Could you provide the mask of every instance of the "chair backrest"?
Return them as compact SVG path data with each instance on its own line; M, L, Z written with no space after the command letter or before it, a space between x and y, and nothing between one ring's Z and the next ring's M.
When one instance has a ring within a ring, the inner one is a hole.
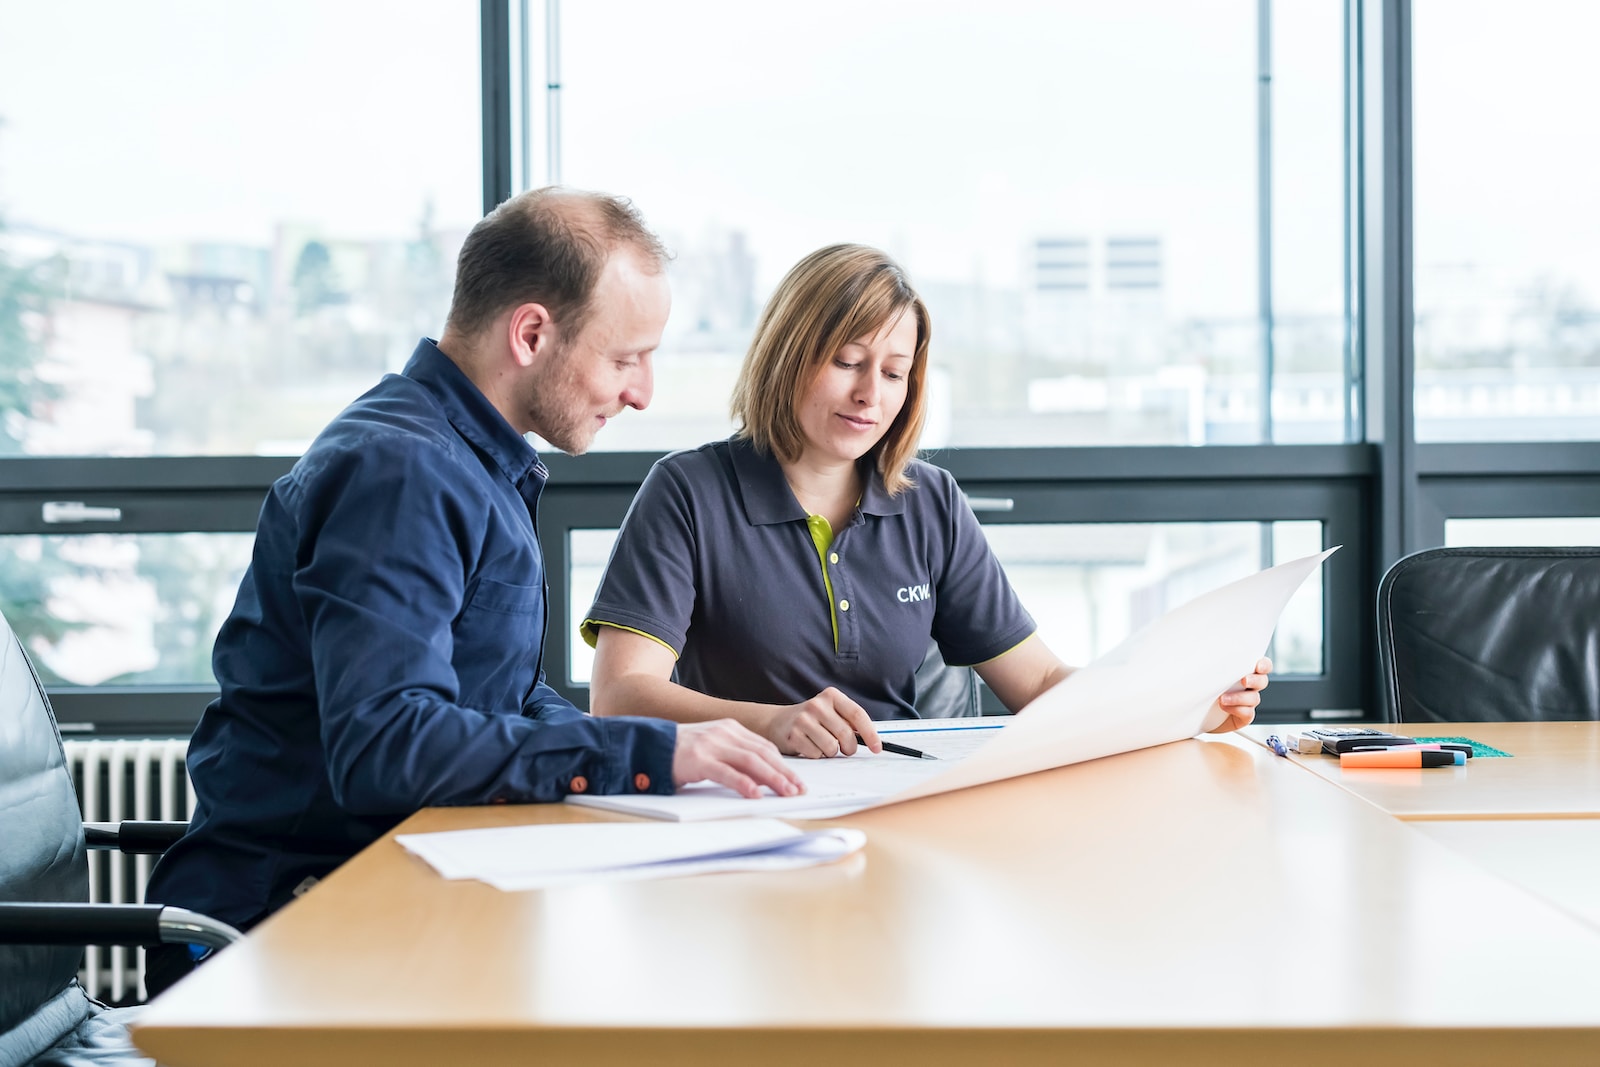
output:
M915 672L915 708L922 718L943 718L977 716L982 714L978 681L975 671L969 667L948 665L943 659L936 641L931 643L922 663Z
M21 644L5 620L0 617L0 901L85 902L88 898L88 869L80 810L56 724L42 686ZM0 946L0 1036L15 1027L75 980L82 954L81 946Z
M1378 593L1379 654L1391 713L1400 721L1580 720L1600 718L1600 547L1564 548L1451 548L1422 551L1396 562L1382 580Z

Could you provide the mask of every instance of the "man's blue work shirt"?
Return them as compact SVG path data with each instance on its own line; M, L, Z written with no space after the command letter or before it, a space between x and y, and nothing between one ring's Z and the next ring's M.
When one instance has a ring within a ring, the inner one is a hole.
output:
M536 504L548 473L534 451L449 358L424 339L401 375L388 376L334 419L295 466L270 489L259 520L253 558L213 652L221 696L206 710L190 744L188 766L198 801L190 831L156 866L148 899L198 910L238 926L250 926L423 806L557 800L569 793L671 792L676 726L660 720L588 717L546 685L541 667L547 607L542 556L535 531Z

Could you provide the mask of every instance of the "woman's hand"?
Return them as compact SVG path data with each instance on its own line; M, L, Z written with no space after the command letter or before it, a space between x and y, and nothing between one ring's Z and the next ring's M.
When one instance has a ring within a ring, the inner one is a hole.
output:
M1267 687L1272 666L1270 658L1262 657L1256 663L1254 672L1243 677L1240 682L1219 696L1215 706L1221 709L1226 716L1223 722L1209 732L1224 733L1234 731L1250 724L1253 720L1256 708L1260 702L1260 691Z
M871 719L862 707L839 690L829 687L810 699L798 704L780 707L762 732L784 753L809 758L827 758L839 755L851 755L856 751L858 734L869 750L879 753L881 746Z

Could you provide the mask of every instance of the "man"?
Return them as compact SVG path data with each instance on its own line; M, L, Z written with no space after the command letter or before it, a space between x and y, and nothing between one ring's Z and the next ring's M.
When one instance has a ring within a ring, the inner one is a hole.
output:
M569 793L672 792L677 784L709 777L753 797L763 785L788 796L803 789L770 743L729 720L676 727L655 719L595 719L579 712L544 682L542 652L548 609L534 514L547 471L522 435L533 432L567 453L582 454L608 419L651 399L651 363L670 305L663 249L626 200L545 188L508 200L474 227L461 250L450 315L439 343L423 339L402 374L388 376L336 418L268 495L259 520L253 558L213 653L221 695L203 714L188 754L198 804L189 832L157 865L147 895L248 929L422 806L558 800ZM146 980L153 995L194 967L187 947L170 946L151 951Z

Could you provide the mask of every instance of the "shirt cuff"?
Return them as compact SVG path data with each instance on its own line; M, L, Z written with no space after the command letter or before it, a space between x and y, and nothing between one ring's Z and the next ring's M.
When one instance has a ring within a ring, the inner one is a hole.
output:
M674 794L673 764L677 740L677 724L666 720L643 717L623 716L595 720L608 733L606 748L611 766L604 789L590 791L611 794L647 793L665 795Z

